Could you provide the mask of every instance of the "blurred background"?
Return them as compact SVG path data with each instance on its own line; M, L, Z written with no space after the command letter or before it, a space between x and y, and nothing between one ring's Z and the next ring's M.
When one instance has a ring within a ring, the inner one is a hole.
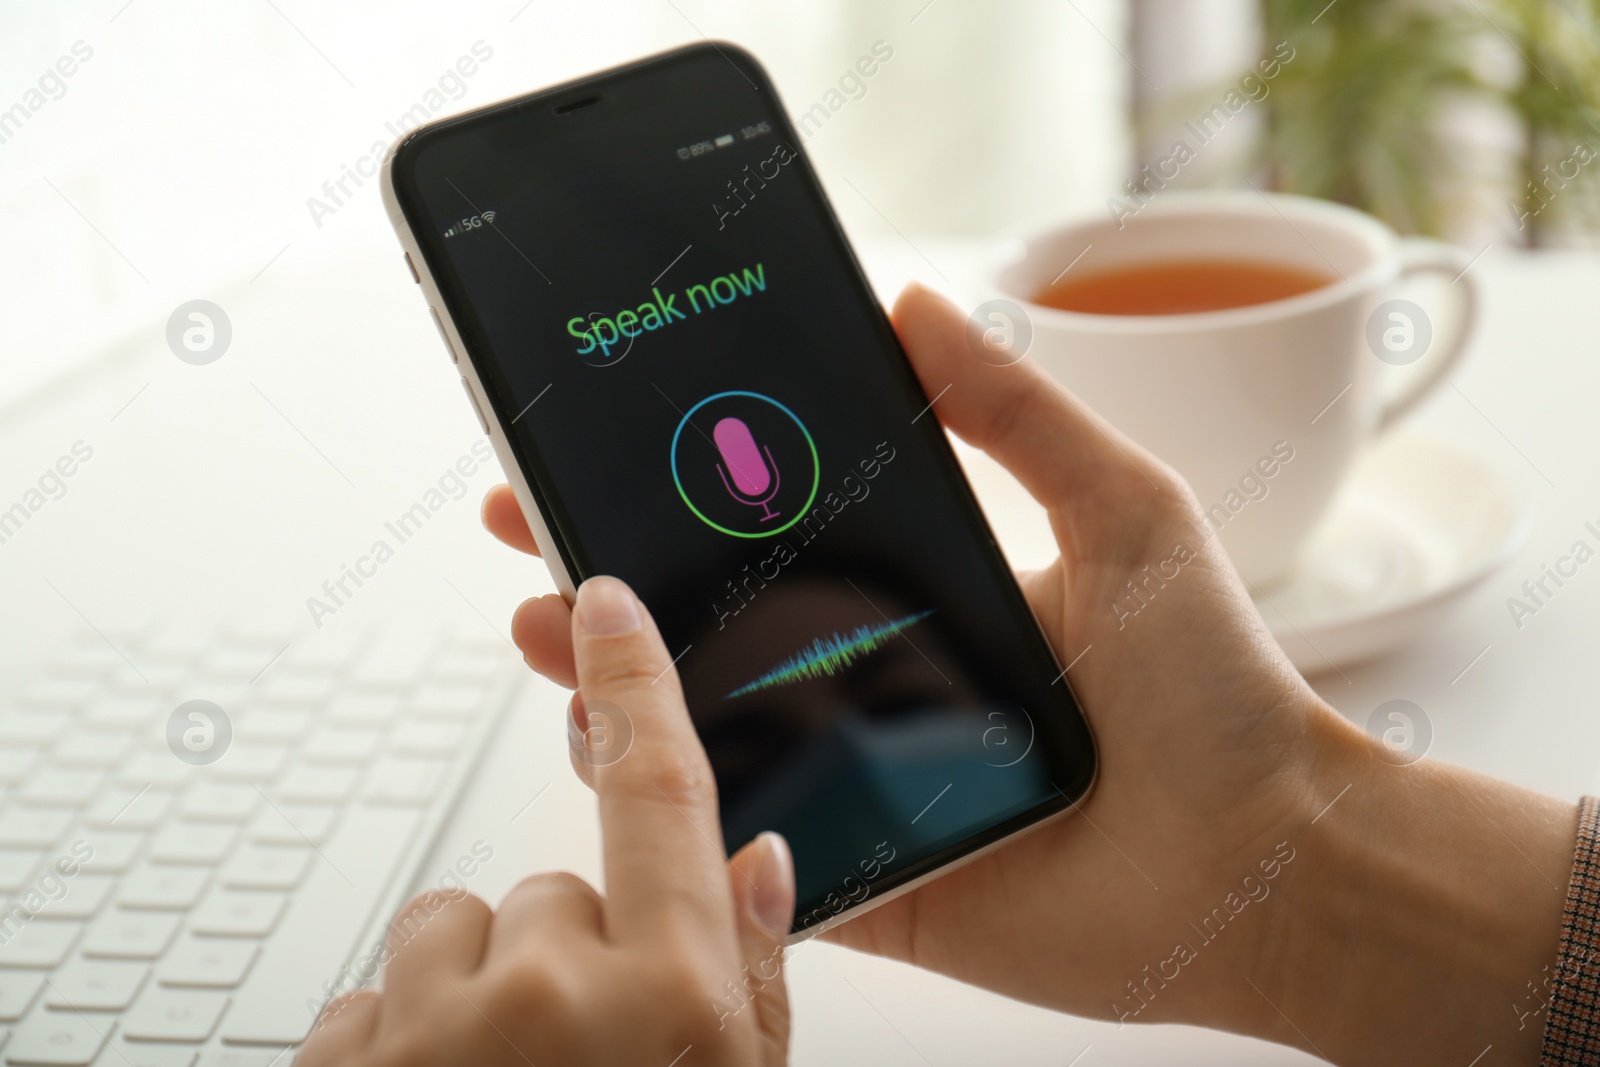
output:
M1189 124L1211 112L1216 135L1166 185L1256 185L1340 199L1377 213L1402 231L1444 235L1474 249L1489 241L1535 247L1590 242L1600 217L1593 152L1600 85L1600 6L1590 0L1335 0L1326 7L1287 0L1012 0L981 4L952 0L861 3L559 2L555 0L317 5L294 0L106 0L101 3L9 5L0 46L8 119L0 122L0 192L9 208L0 286L13 310L0 325L0 342L13 355L0 375L0 397L17 395L170 304L335 242L360 240L386 228L372 184L320 219L307 203L373 147L477 40L494 56L443 95L448 111L479 104L707 35L740 41L767 63L793 112L823 101L831 117L807 142L850 230L992 237L1103 205L1169 156ZM865 86L839 90L846 67L881 39L895 55ZM1275 53L1294 57L1264 79L1257 64ZM51 73L74 53L84 56L69 77Z
M94 456L0 546L0 686L27 673L59 633L86 626L112 641L136 640L150 621L207 632L229 620L300 656L353 643L363 627L437 618L491 640L505 638L514 605L551 587L543 566L491 543L477 523L477 500L499 472L483 470L332 619L315 626L305 606L481 437L364 168L395 139L401 118L470 108L706 36L738 41L767 64L791 113L817 116L804 144L884 295L912 276L958 291L1002 240L1051 221L1112 212L1162 188L1256 186L1338 199L1377 214L1402 232L1445 236L1481 259L1491 297L1483 350L1422 417L1516 471L1538 501L1539 525L1525 552L1455 619L1410 654L1317 680L1319 691L1359 722L1384 701L1404 696L1438 717L1432 754L1566 795L1600 788L1588 697L1600 584L1577 584L1524 629L1502 603L1596 519L1590 458L1571 444L1600 384L1593 352L1592 246L1600 226L1600 0L811 0L805 4L708 0L399 0L321 4L303 0L100 0L0 6L0 310L0 512L81 441ZM793 970L801 1020L795 1062L1068 1062L1093 1043L1092 1063L1310 1063L1300 1054L1190 1030L1163 1046L1158 1033L1054 1015L819 944ZM505 830L524 797L474 791L439 854L456 856L490 824L504 858L474 888L492 900L533 867L597 870L588 794L566 768L562 692L537 681L489 771L503 781L552 784L537 814ZM196 298L216 302L231 318L232 346L209 367L179 362L165 340L173 309ZM1003 532L1014 563L1037 566L1054 551L1044 521ZM193 694L232 707L256 669ZM1021 490L992 477L983 502L1020 508ZM851 68L881 42L893 56L864 81ZM453 72L461 56L478 57L472 76Z

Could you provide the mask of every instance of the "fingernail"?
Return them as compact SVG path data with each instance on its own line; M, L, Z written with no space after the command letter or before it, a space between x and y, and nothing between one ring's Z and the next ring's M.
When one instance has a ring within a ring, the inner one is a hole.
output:
M579 587L575 611L581 627L585 633L596 636L616 636L636 632L643 622L637 600L626 584L615 578L604 576L597 576L587 580Z
M787 938L793 918L795 891L792 855L785 839L781 835L768 831L758 836L758 859L754 873L755 887L747 899L753 920L775 938Z

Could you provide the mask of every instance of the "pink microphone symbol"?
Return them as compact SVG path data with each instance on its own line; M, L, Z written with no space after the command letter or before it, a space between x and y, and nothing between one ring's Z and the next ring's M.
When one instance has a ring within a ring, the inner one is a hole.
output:
M747 424L737 417L725 417L714 426L713 438L723 462L716 465L726 489L737 502L763 508L762 523L780 517L768 506L779 490L779 471L768 447L757 445Z

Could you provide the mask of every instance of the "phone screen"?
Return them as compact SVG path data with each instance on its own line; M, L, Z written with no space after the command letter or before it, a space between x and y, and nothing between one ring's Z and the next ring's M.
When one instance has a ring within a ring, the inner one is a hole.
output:
M1094 768L1093 744L1066 682L979 514L931 406L847 246L790 125L758 65L736 49L704 45L471 115L411 138L394 161L396 192L575 580L605 572L631 583L660 624L717 779L728 852L769 828L784 833L796 857L799 931L1064 807L1086 791Z

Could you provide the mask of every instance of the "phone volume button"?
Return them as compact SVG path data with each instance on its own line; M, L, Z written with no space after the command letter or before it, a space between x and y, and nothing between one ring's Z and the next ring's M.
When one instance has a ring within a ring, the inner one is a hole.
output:
M463 376L461 383L476 414L481 427L485 435L489 435L490 431L488 422L483 411L469 382Z
M458 364L459 360L458 354L447 333L438 311L430 305L429 312L451 358L453 363Z

